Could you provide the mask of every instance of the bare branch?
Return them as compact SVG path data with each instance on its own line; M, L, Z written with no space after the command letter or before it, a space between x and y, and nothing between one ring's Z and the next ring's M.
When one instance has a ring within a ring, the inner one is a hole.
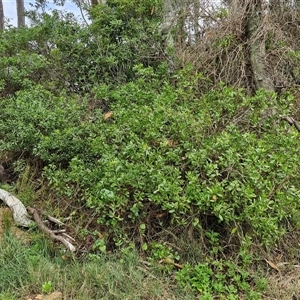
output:
M55 241L59 241L60 242L68 249L72 252L74 252L76 249L71 243L64 238L60 236L54 234L54 232L44 225L40 216L37 210L31 207L28 207L28 210L30 214L32 214L34 219L37 224L38 228L48 236Z

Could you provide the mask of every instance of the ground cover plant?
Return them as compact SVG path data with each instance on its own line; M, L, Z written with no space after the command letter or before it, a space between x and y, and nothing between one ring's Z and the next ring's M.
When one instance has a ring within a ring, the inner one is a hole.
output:
M61 291L64 299L78 299L82 300L93 299L122 299L126 298L135 299L193 299L193 296L189 292L179 291L171 280L152 271L146 270L144 265L140 263L138 254L134 251L127 252L126 255L111 256L108 258L104 256L98 256L97 261L89 260L84 263L67 258L60 253L46 240L40 236L32 240L30 245L23 244L10 234L8 230L1 239L0 244L1 253L0 258L1 267L0 274L1 278L0 291L1 299L5 300L26 299L35 295L45 295L49 294L53 291Z
M241 299L261 299L267 286L264 276L267 266L280 271L268 256L291 234L299 232L300 180L298 151L299 147L299 109L298 90L296 84L278 93L275 88L261 89L254 74L248 89L238 83L232 88L232 80L216 80L193 62L193 56L182 66L182 41L174 40L171 45L161 31L161 14L165 2L147 1L135 6L132 1L111 1L106 5L96 7L90 11L91 25L83 26L69 15L30 14L35 23L31 28L7 29L0 33L0 53L1 114L0 127L0 163L6 174L1 177L1 187L13 192L27 205L41 207L66 220L78 240L78 256L65 259L60 249L48 245L36 246L40 242L34 240L30 246L20 246L6 233L1 245L2 275L4 279L0 292L13 299L33 293L63 290L65 299L114 299L136 295L136 299L155 299L183 297L207 299ZM82 275L89 284L86 288L79 278L71 277L70 282L76 286L74 290L63 280L82 267L102 274L98 264L109 271L105 279L93 278L89 270ZM46 265L38 284L33 280L35 271L39 265ZM126 277L133 280L129 288L120 284ZM25 273L17 278L10 270L18 268ZM180 25L168 33L180 37ZM228 43L218 43L216 49L227 50ZM297 252L289 252L286 259L297 259ZM146 291L142 291L142 276L146 276ZM83 289L87 293L81 298L75 291ZM55 268L60 277L53 277L49 271ZM117 278L114 268L119 268L123 278ZM288 57L296 64L297 57L295 53ZM156 279L153 284L147 285L153 275ZM161 283L166 284L168 289L163 290ZM117 286L109 286L109 279Z

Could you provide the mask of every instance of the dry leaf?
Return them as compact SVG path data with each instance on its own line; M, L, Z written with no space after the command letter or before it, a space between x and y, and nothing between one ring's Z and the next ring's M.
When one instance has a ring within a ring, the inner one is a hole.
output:
M151 15L153 15L155 11L155 6L152 6L151 13Z
M104 114L104 120L108 120L110 118L112 118L110 117L114 114L112 113L114 112L110 111Z
M269 265L270 267L276 270L280 273L280 270L277 265L272 262L273 261L268 261L266 258L265 260Z
M177 145L178 143L179 142L169 139L167 139L166 142L169 147L173 147Z
M172 259L168 258L166 258L159 261L160 264L163 263L173 264L174 263Z
M156 218L160 218L164 217L167 213L165 211L164 213L160 213L156 214Z

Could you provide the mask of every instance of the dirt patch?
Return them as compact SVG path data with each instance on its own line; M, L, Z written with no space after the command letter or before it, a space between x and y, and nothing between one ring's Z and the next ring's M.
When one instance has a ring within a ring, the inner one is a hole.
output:
M32 297L27 298L26 300L62 300L63 297L61 292L54 292L48 295L45 295L39 294Z

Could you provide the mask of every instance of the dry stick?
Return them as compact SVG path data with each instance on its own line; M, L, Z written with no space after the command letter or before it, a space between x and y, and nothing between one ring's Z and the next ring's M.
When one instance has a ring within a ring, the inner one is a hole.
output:
M269 199L270 199L274 196L276 192L281 190L281 189L288 180L290 177L288 174L280 183L278 186L274 186L271 192L269 193L268 198Z
M41 213L46 216L49 221L58 225L61 226L65 225L63 222L56 218L49 215L44 212Z
M281 119L287 121L291 126L295 126L295 127L298 131L299 133L300 131L300 126L299 124L294 118L286 116L280 116Z
M75 242L75 239L64 232L61 234L64 235L66 238Z
M33 208L29 207L27 208L30 214L32 214L34 219L37 224L38 228L53 240L61 242L64 246L72 252L74 252L76 249L71 243L62 237L60 236L55 235L51 230L44 225L40 216L39 215L37 210Z
M62 234L66 232L66 229L61 229L59 230L52 230L53 233L58 234Z

